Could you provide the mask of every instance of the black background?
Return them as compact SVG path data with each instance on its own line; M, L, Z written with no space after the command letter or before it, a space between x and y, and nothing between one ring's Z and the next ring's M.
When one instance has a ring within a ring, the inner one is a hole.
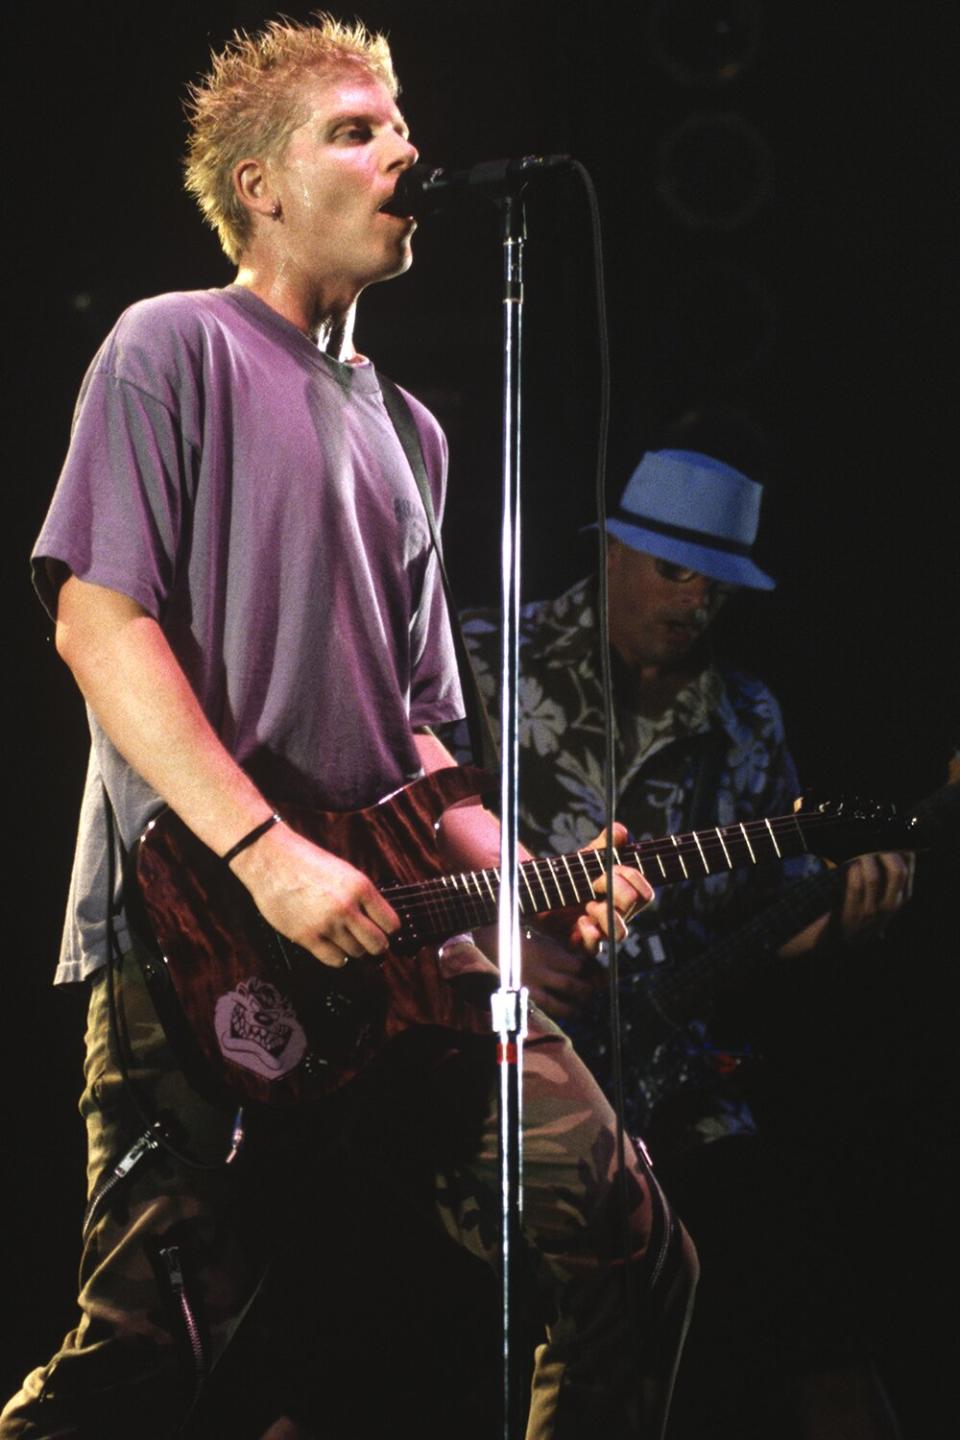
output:
M958 731L956 395L956 25L954 7L900 3L876 8L864 27L847 6L693 5L691 11L759 19L752 60L725 82L692 79L667 53L682 6L638 4L622 14L605 5L409 0L365 5L363 19L390 32L412 133L425 159L456 166L511 153L572 152L593 174L603 214L614 380L609 490L616 495L645 447L678 437L724 452L767 485L759 560L780 579L778 591L732 612L726 642L778 692L804 781L908 801L940 785ZM231 272L180 187L183 87L236 26L257 27L260 7L204 1L162 8L87 4L64 26L37 12L11 32L5 77L14 102L7 130L11 416L8 422L7 839L11 943L6 964L6 1183L12 1216L5 1230L7 1304L2 1389L52 1346L71 1318L76 1219L82 1200L82 1139L72 1106L80 1054L81 998L49 991L85 755L82 706L49 644L49 625L30 592L25 562L65 450L73 398L91 354L122 308L145 294L228 283ZM842 991L840 1021L855 1021L852 1049L835 1013L809 1044L840 1076L838 1114L856 1093L858 1173L845 1179L853 1240L869 1272L887 1373L913 1434L931 1434L934 1389L949 1383L929 1313L943 1282L951 1032L945 998L957 927L932 901L873 969L864 965ZM357 344L436 409L452 440L447 535L449 568L464 603L495 599L498 509L500 262L496 213L477 206L422 225L411 274L363 298ZM530 195L525 413L525 595L555 593L590 563L579 529L592 518L597 371L586 204L574 178L556 178ZM731 146L679 192L668 165L676 130L706 117ZM678 210L678 199L720 217L721 225L693 223ZM766 166L759 191L751 187L748 159L759 152ZM739 196L753 209L739 224L723 219ZM679 60L703 48L693 25Z

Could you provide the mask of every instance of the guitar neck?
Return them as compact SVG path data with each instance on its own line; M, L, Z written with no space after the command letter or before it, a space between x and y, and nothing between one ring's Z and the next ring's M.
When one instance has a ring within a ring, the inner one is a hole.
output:
M804 817L794 815L746 822L670 836L622 846L614 851L615 864L637 869L652 885L659 886L793 857L809 851L808 835L811 825L829 825L829 818L815 814ZM496 919L500 885L500 870L492 868L441 876L416 884L385 887L383 893L404 920L401 937L409 943L425 943L474 926L490 924ZM522 916L582 905L594 897L594 886L604 869L604 851L584 850L570 854L527 861L519 865L518 907Z
M819 873L791 886L764 909L715 945L683 960L680 964L667 964L653 968L647 976L647 995L657 1011L672 1024L680 1024L699 1012L724 986L740 986L788 940L834 905L844 894L846 873L841 867Z

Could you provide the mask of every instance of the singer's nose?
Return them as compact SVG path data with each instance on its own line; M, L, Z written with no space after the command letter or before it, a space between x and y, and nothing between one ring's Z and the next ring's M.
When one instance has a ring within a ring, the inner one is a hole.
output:
M390 162L389 169L409 169L416 163L419 157L418 150L409 138L398 133L397 138L399 143L398 152Z

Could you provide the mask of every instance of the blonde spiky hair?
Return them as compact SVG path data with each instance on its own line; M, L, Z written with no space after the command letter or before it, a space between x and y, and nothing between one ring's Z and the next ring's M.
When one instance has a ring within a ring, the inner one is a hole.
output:
M381 81L394 99L399 91L388 44L384 35L370 32L360 21L348 26L325 12L318 12L305 25L284 17L272 21L252 37L240 30L219 54L212 53L210 72L189 89L187 104L189 131L185 169L185 187L195 197L207 223L217 231L223 250L234 263L239 261L253 228L250 214L234 190L233 169L243 157L271 158L281 154L288 136L307 119L302 82L306 74L356 67Z

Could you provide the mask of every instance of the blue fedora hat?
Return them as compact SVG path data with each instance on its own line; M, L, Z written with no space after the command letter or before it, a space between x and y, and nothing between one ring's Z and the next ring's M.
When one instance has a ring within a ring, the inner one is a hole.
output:
M749 556L757 533L763 487L724 463L698 453L679 450L661 450L646 453L625 487L618 511L606 521L607 532L627 545L718 580L760 590L772 590L777 583L755 565Z

